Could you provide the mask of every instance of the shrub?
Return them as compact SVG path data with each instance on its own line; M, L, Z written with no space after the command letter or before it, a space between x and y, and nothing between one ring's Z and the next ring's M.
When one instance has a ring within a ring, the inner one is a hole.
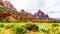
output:
M27 30L32 31L39 31L39 27L37 25L33 24L26 24L25 27Z
M20 26L16 26L12 29L17 32L15 33L17 34L25 34L27 31L24 27Z
M52 24L52 26L56 27L60 25L58 24Z
M39 29L44 32L48 32L49 30L48 29L44 27L40 27Z
M5 24L5 28L9 29L10 28L14 28L14 24Z
M3 26L5 25L0 23L0 27L5 27Z

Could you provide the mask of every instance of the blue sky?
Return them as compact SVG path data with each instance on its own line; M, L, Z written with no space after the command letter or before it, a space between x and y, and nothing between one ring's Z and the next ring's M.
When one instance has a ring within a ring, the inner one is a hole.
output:
M19 12L22 8L23 9L28 12L32 13L32 14L36 12L40 9L41 10L50 16L50 17L55 18L60 18L60 0L8 0L6 1L10 1Z

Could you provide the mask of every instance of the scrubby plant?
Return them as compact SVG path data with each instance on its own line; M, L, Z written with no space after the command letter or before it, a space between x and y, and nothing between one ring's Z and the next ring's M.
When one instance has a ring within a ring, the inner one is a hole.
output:
M44 32L48 32L49 30L47 28L43 27L39 27L40 30Z
M60 25L58 24L52 24L52 26L57 27Z
M4 27L8 29L10 28L14 28L14 24L5 24L5 26Z
M0 23L0 28L3 27L5 27L3 26L5 25Z
M59 30L59 24L55 23L56 24L52 24L52 32L54 32L54 33Z
M35 24L34 24L28 23L30 24L27 24L24 26L27 30L32 31L36 31L34 32L39 31L39 27Z
M16 31L16 34L24 34L28 31L24 28L25 27L19 26L16 25L13 29L12 27L13 31Z

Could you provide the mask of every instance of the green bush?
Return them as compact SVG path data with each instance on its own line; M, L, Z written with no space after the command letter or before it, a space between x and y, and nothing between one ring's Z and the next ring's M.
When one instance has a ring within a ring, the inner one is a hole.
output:
M57 27L60 25L58 24L52 24L52 26Z
M0 23L0 28L3 27L5 27L3 26L5 25Z
M33 24L27 24L24 26L27 30L32 31L39 31L39 27L37 25Z
M10 28L14 28L14 24L5 24L4 27L8 29Z
M19 26L16 25L13 29L13 31L16 31L16 34L24 34L28 31L24 28L25 27Z

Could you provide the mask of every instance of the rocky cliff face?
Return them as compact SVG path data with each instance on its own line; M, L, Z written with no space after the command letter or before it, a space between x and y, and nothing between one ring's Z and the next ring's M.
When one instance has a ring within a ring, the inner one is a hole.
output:
M1 1L0 0L0 5L1 5L12 10L16 10L16 8L14 8L14 6L8 1L3 1L5 2Z
M46 14L40 10L39 10L33 15L36 17L45 19L43 18L49 18L48 14Z
M35 18L39 18L41 22L42 21L45 22L49 22L54 21L54 19L49 17L48 14L46 14L40 10L38 10L34 15Z
M16 8L14 8L14 6L8 1L6 1L3 3L6 8L8 8L12 10L16 10Z
M22 15L24 14L26 16L27 14L27 18L30 20L34 21L38 21L49 22L54 20L47 15L49 14L46 14L40 10L37 11L34 15L30 13L26 12L24 11L26 10L22 10L19 12L23 14Z
M20 13L32 16L32 14L27 12L23 9L20 11Z

